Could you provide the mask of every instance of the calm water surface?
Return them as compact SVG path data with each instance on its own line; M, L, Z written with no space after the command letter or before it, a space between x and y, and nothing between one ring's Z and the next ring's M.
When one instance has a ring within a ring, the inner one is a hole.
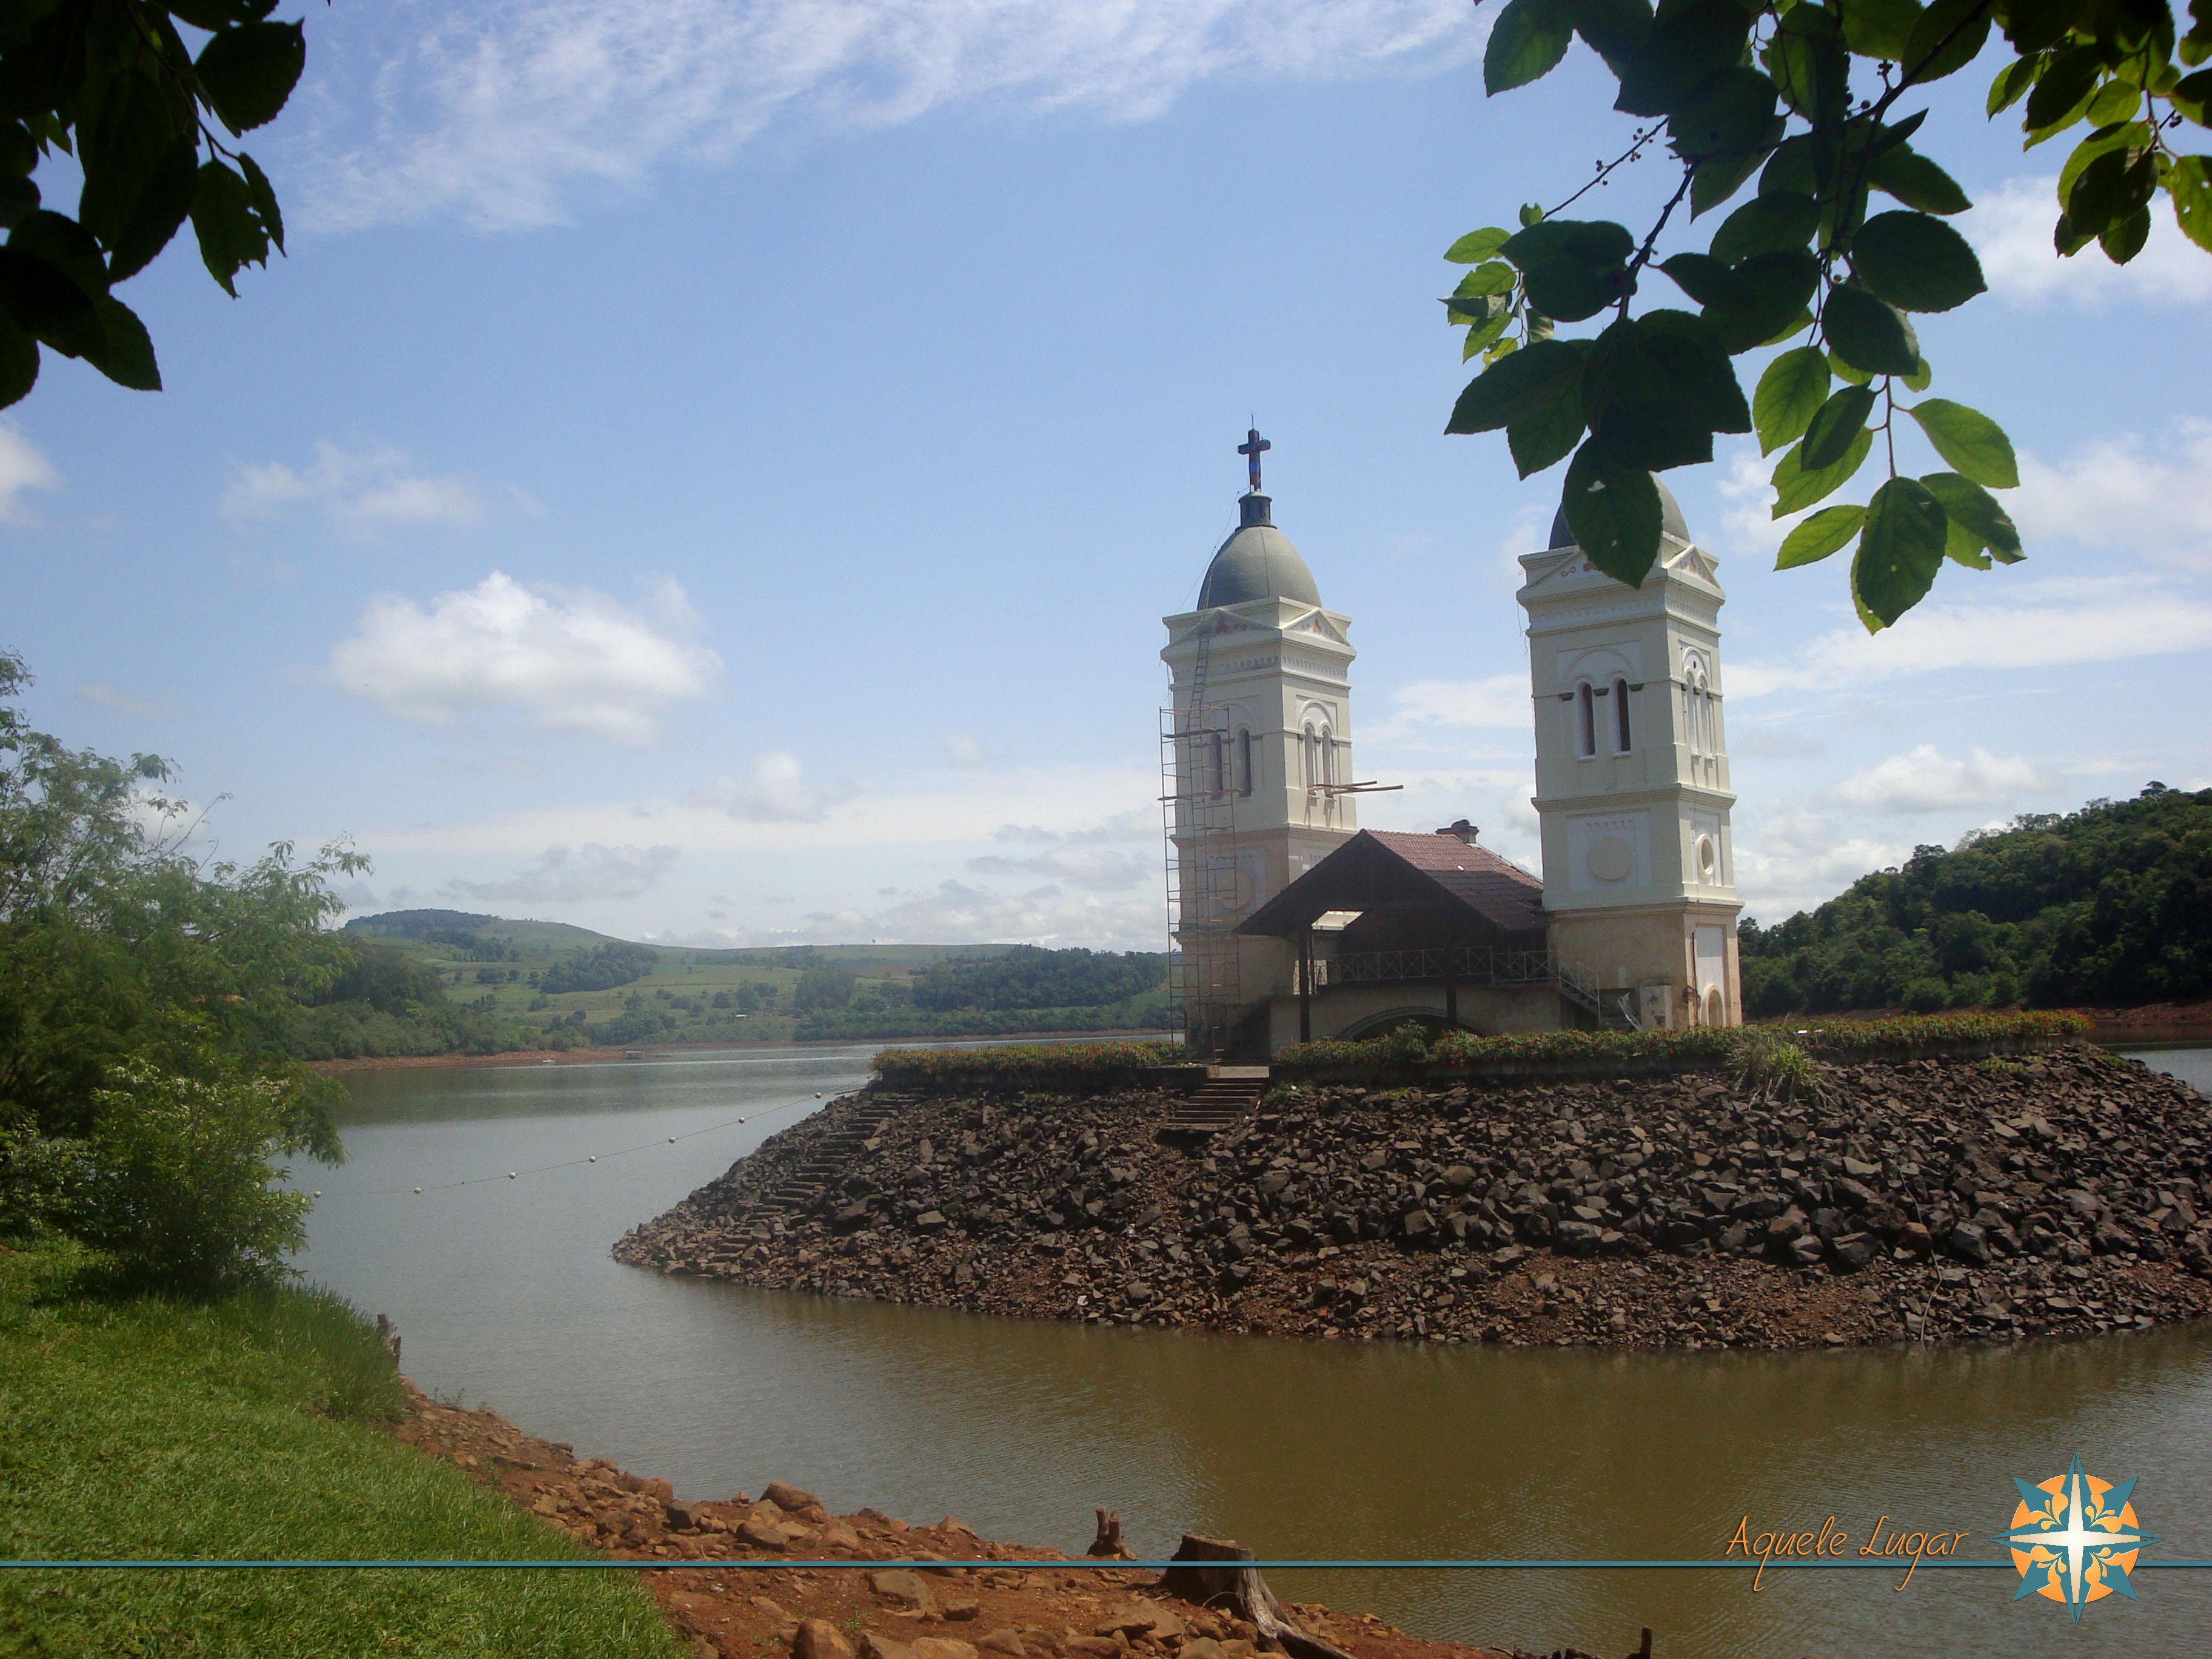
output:
M1714 1557L1745 1514L1753 1531L1838 1520L1856 1544L1884 1512L1913 1527L1968 1529L1972 1554L2010 1517L2013 1475L2042 1480L2079 1453L2090 1474L2139 1480L2136 1509L2166 1557L2212 1558L2212 1330L1988 1347L1767 1356L1327 1345L1078 1328L794 1296L669 1279L613 1263L609 1244L864 1074L871 1045L738 1051L592 1066L357 1073L343 1120L349 1163L323 1172L306 1271L401 1326L407 1370L427 1390L495 1406L527 1428L711 1498L791 1479L845 1510L867 1504L916 1520L952 1512L988 1535L1081 1548L1094 1504L1117 1507L1139 1553L1167 1553L1186 1528L1235 1537L1268 1557ZM2109 1597L2071 1629L2063 1609L2036 1598L2014 1604L2009 1571L1923 1572L1899 1594L1883 1573L1799 1573L1765 1581L1662 1572L1285 1574L1279 1591L1374 1612L1429 1635L1625 1652L1648 1623L1662 1656L2179 1656L2212 1651L2212 1573L2139 1572L2139 1603ZM2143 1054L2203 1088L2212 1085L2212 1049Z

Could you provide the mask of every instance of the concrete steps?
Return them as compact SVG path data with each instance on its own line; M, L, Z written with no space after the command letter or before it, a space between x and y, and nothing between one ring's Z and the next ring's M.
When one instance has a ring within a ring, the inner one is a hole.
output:
M1268 1085L1269 1073L1267 1067L1212 1067L1207 1079L1176 1107L1158 1129L1160 1135L1208 1138L1238 1122L1257 1105Z
M874 1137L890 1115L900 1106L911 1103L915 1096L886 1094L864 1097L863 1115L819 1139L810 1148L807 1159L762 1199L754 1210L755 1215L790 1214L807 1208L845 1176L866 1141Z

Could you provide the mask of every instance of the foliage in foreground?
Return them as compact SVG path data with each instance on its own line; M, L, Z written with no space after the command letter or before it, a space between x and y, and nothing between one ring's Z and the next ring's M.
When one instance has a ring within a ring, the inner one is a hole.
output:
M87 1298L72 1293L83 1253L50 1244L0 1254L0 1557L14 1559L578 1559L588 1553L521 1510L393 1438L382 1428L404 1408L392 1361L358 1312L326 1292L285 1287L185 1304L157 1297ZM0 1573L0 1653L50 1656L379 1656L396 1654L546 1659L672 1659L680 1650L634 1576L580 1572L52 1573Z
M1623 154L1562 203L1521 209L1517 230L1488 227L1460 238L1445 257L1473 268L1444 305L1486 366L1457 400L1447 431L1504 431L1522 477L1568 459L1562 500L1576 542L1600 569L1639 585L1658 556L1662 514L1654 473L1711 459L1717 434L1757 432L1763 453L1784 451L1773 473L1778 520L1806 510L1840 488L1878 448L1887 476L1866 504L1827 507L1789 533L1778 568L1818 562L1856 542L1850 587L1868 629L1885 628L1926 595L1946 559L1982 570L2022 556L2019 532L1990 491L2020 483L2011 442L1987 415L1925 392L1933 376L1911 318L1954 311L1987 289L1974 248L1945 221L1971 203L1936 160L1911 146L1930 110L1924 89L1968 68L1998 30L2008 51L1985 100L1990 117L2020 105L2027 147L2087 127L2058 175L2057 252L2071 258L2093 241L2119 264L2142 250L2161 191L2185 236L2212 250L2212 159L2177 148L2206 126L2212 86L2212 5L2192 0L2185 33L2165 0L1508 0L1486 43L1484 83L1492 95L1542 78L1580 37L1619 83L1613 107L1634 122ZM1647 228L1561 216L1578 198L1662 143L1680 176ZM1662 237L1686 203L1691 220L1732 203L1756 179L1752 197L1718 222L1705 248L1662 252ZM1907 416L1942 465L1916 477L1898 470ZM1632 307L1655 269L1696 308ZM1778 346L1747 402L1735 360ZM1595 337L1556 337L1553 325L1603 319Z
M107 1251L127 1278L202 1289L226 1279L269 1277L298 1241L301 1212L296 1196L273 1188L274 1159L305 1153L334 1162L340 1154L322 1085L283 1048L301 1000L327 986L342 966L342 948L323 925L338 907L328 879L362 867L355 854L336 847L302 864L282 844L249 865L194 858L179 826L183 809L158 793L168 770L152 756L123 763L68 747L29 726L12 700L28 678L20 660L0 652L0 1236L49 1225Z
M100 3L19 3L0 8L0 223L9 233L0 256L0 407L21 399L37 380L41 347L85 361L123 386L151 392L161 386L153 346L144 325L112 289L150 264L189 218L207 270L234 298L236 273L283 248L283 224L272 185L252 156L225 141L265 125L283 109L305 65L303 24L268 20L275 0L100 0ZM74 216L46 204L35 174L58 155L65 181L82 180ZM178 26L206 36L194 52Z
M1690 1070L1748 1066L1762 1083L1799 1070L1792 1058L1775 1052L1779 1042L1806 1055L1832 1059L1933 1054L1952 1050L2074 1039L2087 1032L2088 1021L2070 1013L2025 1012L1844 1021L1810 1029L1686 1027L1643 1030L1571 1030L1487 1036L1453 1030L1431 1039L1414 1023L1365 1040L1330 1039L1290 1046L1276 1055L1273 1066L1279 1078L1340 1073L1429 1074L1493 1069L1578 1068L1593 1064Z
M940 1086L1016 1082L1048 1087L1060 1083L1081 1087L1133 1079L1151 1068L1182 1063L1188 1058L1180 1045L1162 1042L1126 1041L1058 1044L1013 1044L952 1049L884 1049L872 1057L873 1070L887 1083Z
M1836 898L1768 929L1746 921L1739 935L1747 1008L1755 1015L1902 1007L1917 1011L2011 1005L2125 1005L2212 996L2212 790L2184 792L2154 784L2133 801L2094 803L2072 815L2027 815L2001 831L1968 836L1950 850L1925 845L1901 867L1868 874Z

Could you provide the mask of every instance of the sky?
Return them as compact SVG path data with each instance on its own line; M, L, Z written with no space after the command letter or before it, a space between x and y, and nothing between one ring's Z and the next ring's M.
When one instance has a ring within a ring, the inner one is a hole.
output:
M309 70L289 108L252 143L286 205L290 253L222 295L183 240L121 291L153 330L167 389L138 395L50 355L34 393L0 418L0 644L28 659L35 723L83 747L169 756L213 857L348 838L374 867L343 890L354 910L440 905L682 944L1021 940L1122 949L1164 946L1157 724L1164 615L1187 609L1236 512L1247 424L1266 432L1275 515L1352 630L1354 771L1403 789L1364 803L1367 826L1422 830L1466 816L1500 852L1536 865L1527 662L1514 560L1546 539L1560 471L1517 480L1501 441L1442 434L1465 371L1437 301L1458 276L1439 256L1461 233L1571 192L1625 145L1606 76L1581 47L1544 83L1486 100L1479 70L1486 14L1451 0L507 0L308 7ZM1747 439L1669 477L1698 541L1720 558L1738 884L1748 914L1771 923L1930 842L2097 797L2212 783L2212 268L2166 216L2132 266L2050 252L2057 153L1980 114L1994 58L1942 84L1920 139L1966 185L1990 294L1919 329L1942 394L1995 414L2021 447L2026 564L1984 574L1953 566L1902 625L1870 639L1851 615L1841 561L1776 574L1767 469ZM1668 183L1658 161L1628 168L1575 210L1636 222Z

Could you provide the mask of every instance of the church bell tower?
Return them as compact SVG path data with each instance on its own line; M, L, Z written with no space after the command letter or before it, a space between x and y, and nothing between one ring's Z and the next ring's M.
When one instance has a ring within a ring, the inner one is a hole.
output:
M1261 454L1272 447L1254 429L1238 452L1248 459L1249 489L1238 500L1238 526L1213 555L1192 611L1164 617L1171 693L1163 721L1173 926L1180 951L1187 1029L1194 1047L1217 1053L1229 1045L1245 1008L1293 988L1293 957L1283 941L1236 936L1237 925L1358 830L1352 783L1348 617L1324 608L1308 564L1273 520L1271 498L1261 490Z
M1713 558L1692 544L1678 505L1662 483L1663 524L1659 558L1640 587L1632 588L1596 569L1575 544L1563 509L1554 520L1547 550L1522 557L1526 579L1517 595L1528 623L1545 902L1553 949L1597 981L1605 1000L1641 1026L1741 1024L1730 811L1733 803L1724 733L1718 611L1724 600Z

